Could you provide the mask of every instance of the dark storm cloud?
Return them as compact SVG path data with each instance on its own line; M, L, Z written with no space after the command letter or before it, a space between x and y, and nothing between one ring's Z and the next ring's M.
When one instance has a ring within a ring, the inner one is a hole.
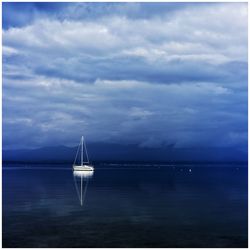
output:
M89 141L106 141L124 143L136 143L143 147L173 144L177 147L186 146L226 146L247 147L247 5L227 3L214 4L152 3L71 3L3 3L3 147L34 147L57 144L73 145L81 134L85 134Z

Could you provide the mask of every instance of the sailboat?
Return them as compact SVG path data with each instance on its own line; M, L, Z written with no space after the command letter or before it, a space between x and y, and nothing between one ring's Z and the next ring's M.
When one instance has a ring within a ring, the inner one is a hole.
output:
M73 166L73 170L76 171L94 171L94 166L89 163L89 159L85 142L84 137L82 136L79 144L75 158L75 160ZM79 164L77 165L76 163L79 152L79 150L81 147L81 162L79 166ZM83 146L86 154L87 161L85 163L83 160Z

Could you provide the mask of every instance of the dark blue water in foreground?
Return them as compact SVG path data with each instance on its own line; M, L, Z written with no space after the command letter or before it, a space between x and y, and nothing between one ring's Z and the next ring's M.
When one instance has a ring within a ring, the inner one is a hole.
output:
M247 212L247 167L234 165L212 166L148 166L126 167L105 165L97 167L92 178L84 176L73 176L70 165L54 166L33 166L23 167L10 165L3 168L3 247L247 247L247 227L248 221Z

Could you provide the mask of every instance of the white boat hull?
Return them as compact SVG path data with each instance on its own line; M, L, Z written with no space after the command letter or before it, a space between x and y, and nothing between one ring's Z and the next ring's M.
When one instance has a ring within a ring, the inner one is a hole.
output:
M94 171L94 167L91 165L73 165L73 170L76 171Z
M94 171L88 171L90 170L86 171L76 171L78 170L74 171L73 172L74 177L79 177L84 179L85 180L92 178L94 174Z

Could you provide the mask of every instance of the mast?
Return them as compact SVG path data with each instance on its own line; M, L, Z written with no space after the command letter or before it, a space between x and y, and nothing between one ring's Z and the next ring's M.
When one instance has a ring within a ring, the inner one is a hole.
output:
M83 135L81 139L81 145L82 143L81 148L81 167L83 164Z

